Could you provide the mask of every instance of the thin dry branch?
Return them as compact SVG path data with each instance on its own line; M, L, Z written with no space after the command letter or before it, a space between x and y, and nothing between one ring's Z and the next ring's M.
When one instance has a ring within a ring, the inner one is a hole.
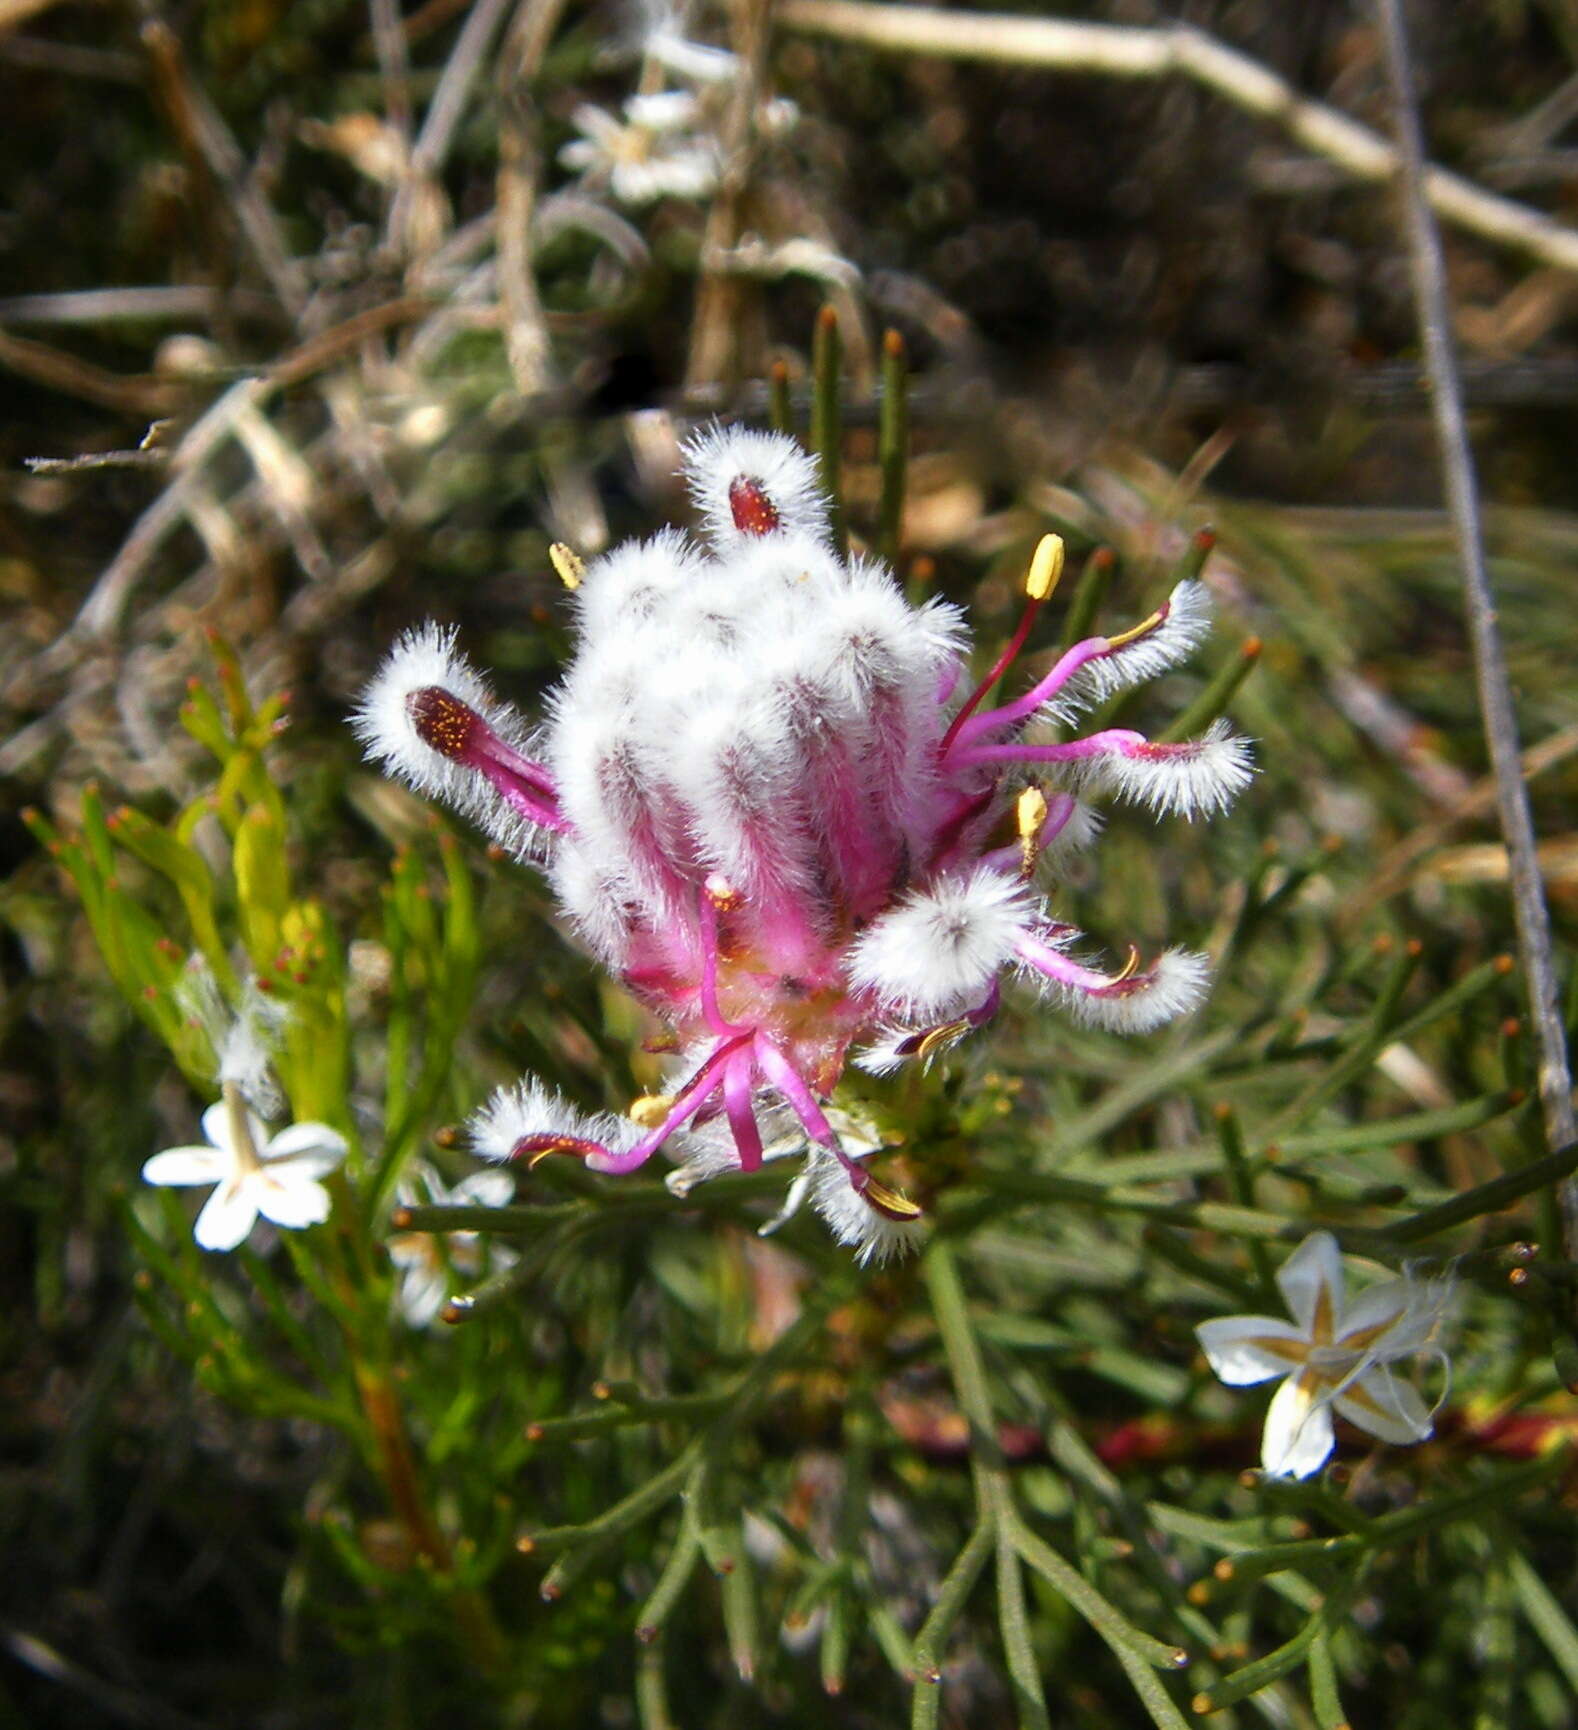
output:
M387 241L414 258L431 249L423 232L421 208L438 194L438 179L469 96L512 0L476 0L449 56L412 148L409 171L391 207L386 234Z
M204 165L217 193L222 196L258 265L282 305L299 320L308 307L308 293L300 263L293 257L283 230L273 210L248 181L246 158L220 115L190 75L178 37L151 5L145 5L141 39L148 53L162 101L184 151Z
M170 482L144 512L113 559L90 592L70 629L40 660L52 661L58 655L69 664L79 638L99 639L114 631L150 557L184 518L191 494L209 458L248 412L260 409L275 387L270 380L246 378L231 386L190 428L170 456Z
M734 0L730 7L732 46L739 63L720 132L724 166L719 187L709 206L701 248L701 271L696 290L686 373L686 389L692 392L721 384L731 387L738 384L741 358L748 344L744 329L753 290L743 279L720 266L720 261L740 242L757 150L756 130L768 48L768 7L764 0Z
M170 413L178 404L183 394L178 384L150 375L128 375L117 373L34 340L21 338L0 328L0 368L62 393L88 401L116 413L146 419Z
M58 0L0 0L0 34L8 33L32 17L56 4Z
M1189 77L1243 110L1280 127L1299 144L1361 181L1390 181L1401 165L1397 149L1377 134L1333 108L1303 96L1268 68L1189 25L1134 27L970 13L862 0L785 0L774 13L775 22L788 29L865 44L881 49L1129 78ZM1467 231L1567 272L1578 272L1578 233L1541 213L1487 191L1459 175L1434 166L1422 169L1423 192L1438 216Z
M497 177L497 231L499 293L503 304L505 348L516 384L522 395L532 395L548 387L551 376L549 334L533 267L533 231L542 167L535 108L531 86L564 9L565 0L524 0L510 23L499 65L499 165Z
M1410 261L1449 507L1458 544L1480 704L1507 851L1521 965L1529 997L1539 1061L1539 1089L1547 1138L1553 1150L1578 1140L1572 1097L1572 1082L1552 951L1552 936L1527 792L1521 770L1517 720L1485 556L1475 472L1467 435L1451 327L1451 311L1439 238L1426 200L1423 135L1412 86L1411 68L1400 0L1377 0L1398 137ZM1578 1257L1578 1185L1569 1178L1560 1188L1566 1255Z

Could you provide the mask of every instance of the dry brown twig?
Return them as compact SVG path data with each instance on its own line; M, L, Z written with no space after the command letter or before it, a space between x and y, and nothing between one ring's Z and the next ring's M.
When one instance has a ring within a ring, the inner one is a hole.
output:
M385 240L413 262L422 259L442 238L442 226L432 214L443 201L438 179L472 89L503 22L511 0L475 0L446 63L411 150L409 168L391 205Z
M724 165L720 183L708 209L701 249L701 273L697 284L686 375L687 390L738 384L742 358L751 344L744 327L754 307L752 287L720 265L724 255L740 242L758 149L757 122L766 69L769 36L767 0L731 0L731 45L739 63L720 130Z
M1578 1140L1572 1097L1572 1082L1552 951L1552 934L1537 853L1533 821L1521 767L1516 713L1485 556L1475 471L1467 435L1452 334L1451 311L1439 238L1426 197L1424 142L1414 92L1401 0L1377 0L1394 109L1414 292L1426 359L1448 504L1458 544L1480 704L1507 853L1520 960L1529 999L1538 1057L1539 1090L1547 1138L1553 1150ZM1559 1189L1567 1258L1578 1256L1578 1184L1569 1179Z
M1027 18L860 0L784 0L774 14L776 24L791 30L865 44L873 48L1127 78L1187 77L1245 111L1278 126L1302 146L1361 181L1389 182L1401 165L1398 150L1379 135L1329 106L1305 97L1267 67L1189 25L1128 26ZM1459 175L1431 165L1422 169L1424 195L1438 216L1470 232L1568 272L1578 272L1578 233L1537 211L1487 191Z
M507 31L499 69L499 166L497 176L497 255L499 294L503 305L505 348L516 386L526 396L546 389L552 379L547 322L536 287L532 240L542 166L531 85L563 11L565 0L523 0Z

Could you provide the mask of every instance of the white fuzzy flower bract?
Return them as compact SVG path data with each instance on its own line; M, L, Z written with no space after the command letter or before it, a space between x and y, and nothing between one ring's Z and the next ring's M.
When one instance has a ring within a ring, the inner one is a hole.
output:
M924 890L917 890L871 925L854 941L849 958L849 978L857 989L873 992L887 1013L926 1020L944 1018L956 1010L979 1001L1014 954L1018 941L1037 919L1037 907L1018 879L984 868L965 878L946 878Z
M969 641L961 612L942 600L913 607L884 565L838 552L815 463L788 438L713 425L684 443L685 474L701 521L697 539L671 529L568 569L577 641L537 742L460 657L453 633L432 626L403 638L361 702L356 723L371 756L543 859L562 909L588 947L671 1032L683 1063L634 1117L584 1116L532 1081L498 1091L472 1122L476 1151L498 1160L573 1155L603 1174L635 1170L668 1141L686 1153L681 1186L725 1164L755 1171L794 1142L812 1150L804 1192L840 1237L874 1260L918 1239L916 1209L869 1174L834 1122L830 1099L853 1049L873 1073L932 1060L993 1017L1003 976L1025 978L1084 1023L1139 1034L1195 1007L1206 991L1204 958L1177 950L1106 973L1073 958L1079 933L1052 916L1042 879L1062 851L1094 840L1100 821L1075 795L1106 790L1191 814L1218 809L1248 780L1247 749L1218 727L1191 745L1156 743L1125 729L1046 746L1025 737L1065 689L1112 690L1175 662L1199 640L1205 592L1186 582L1157 615L1129 633L1077 642L1024 694L988 707L1055 581L1056 547L1038 549L1019 631L973 690L965 676Z
M1294 1321L1251 1315L1225 1317L1200 1324L1195 1331L1214 1373L1229 1386L1244 1386L1284 1377L1267 1413L1262 1443L1262 1469L1274 1476L1308 1477L1322 1466L1334 1448L1333 1410L1380 1440L1400 1445L1420 1442L1433 1434L1432 1414L1413 1385L1393 1375L1390 1365L1425 1354L1443 1357L1439 1338L1454 1296L1450 1281L1421 1279L1412 1273L1368 1287L1349 1303L1345 1298L1341 1254L1331 1233L1319 1231L1304 1239L1275 1276Z
M718 553L756 545L765 538L804 539L820 544L830 537L830 517L814 459L791 440L745 429L715 425L691 437L682 447L691 494L703 521L703 531Z
M392 1232L385 1242L391 1261L402 1274L395 1304L406 1323L421 1329L437 1322L451 1294L454 1277L476 1280L490 1263L496 1272L506 1271L519 1258L507 1245L491 1244L485 1248L477 1231L439 1232L413 1230ZM494 1168L472 1173L450 1188L437 1173L424 1164L419 1166L402 1184L397 1198L402 1205L501 1207L511 1201L516 1187L512 1175Z
M1176 814L1189 818L1226 809L1251 780L1253 769L1247 741L1231 733L1228 723L1218 719L1199 740L1156 744L1139 735L1116 730L1081 743L1100 742L1100 748L1080 757L1068 756L1063 765L1063 777L1086 789L1106 791L1130 801L1147 804L1159 814Z
M540 856L544 832L559 826L556 795L547 773L523 755L529 746L525 728L513 710L498 702L456 648L456 631L429 623L402 635L357 704L351 723L368 756L418 793L437 798L480 825L503 847L526 857Z
M276 1225L293 1230L326 1221L332 1202L320 1180L339 1165L348 1151L343 1135L317 1121L292 1124L270 1137L262 1122L249 1111L234 1084L226 1086L224 1099L205 1110L201 1122L206 1144L173 1148L152 1156L141 1169L144 1180L156 1186L216 1186L195 1221L194 1239L202 1249L218 1251L233 1249L248 1236L260 1215Z
M1041 940L1031 939L1022 944L1020 954L1026 977L1075 1019L1089 1026L1129 1035L1147 1033L1193 1011L1204 998L1212 976L1209 959L1202 954L1176 949L1164 950L1149 967L1140 967L1137 955L1131 968L1109 975L1084 966Z
M881 1266L912 1253L926 1236L927 1226L917 1211L898 1216L871 1199L872 1191L851 1180L849 1171L836 1159L817 1149L812 1154L808 1172L811 1207L822 1217L836 1241L854 1250L858 1264Z
M628 1148L640 1138L636 1125L608 1113L585 1115L531 1078L523 1078L519 1083L497 1089L485 1106L473 1115L468 1125L470 1145L479 1156L503 1162L524 1156L528 1161L552 1152L582 1152L587 1149Z
M1187 660L1210 634L1212 618L1210 592L1199 579L1187 579L1178 583L1161 609L1105 655L1086 662L1047 704L1045 714L1063 722L1127 689L1151 679Z

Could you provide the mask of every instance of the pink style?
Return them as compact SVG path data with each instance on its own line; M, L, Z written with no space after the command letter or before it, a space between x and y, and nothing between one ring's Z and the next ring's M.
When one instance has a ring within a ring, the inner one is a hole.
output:
M1099 825L1082 798L1104 792L1190 817L1226 807L1251 776L1247 745L1219 723L1197 742L1163 745L1118 728L1053 742L1055 731L1089 705L1182 661L1208 631L1207 590L1187 580L1137 629L1078 642L1020 696L988 707L1061 570L1062 542L1046 537L1027 576L1025 615L1009 647L974 690L965 685L968 638L960 611L942 600L912 607L881 564L836 554L813 463L789 438L713 429L685 447L686 472L701 516L701 544L671 529L572 570L579 648L535 733L494 696L457 652L453 632L429 625L402 638L362 699L354 723L370 755L418 790L447 801L518 856L541 864L586 946L677 1036L675 1082L642 1118L587 1117L531 1081L499 1091L473 1122L473 1145L488 1156L533 1161L551 1153L574 1153L600 1173L631 1172L672 1138L705 1169L755 1169L785 1141L806 1151L812 1203L865 1260L905 1251L919 1234L919 1208L872 1176L829 1118L828 1100L850 1056L877 1073L932 1056L992 1017L1005 969L1089 1023L1141 1033L1193 1008L1207 983L1204 958L1177 950L1107 973L1073 955L1081 933L1050 916L1039 880L1063 850L1092 841Z

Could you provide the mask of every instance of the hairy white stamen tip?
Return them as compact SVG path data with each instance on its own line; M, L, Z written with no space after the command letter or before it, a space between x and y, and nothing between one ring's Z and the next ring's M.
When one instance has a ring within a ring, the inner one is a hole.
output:
M1066 721L1123 690L1153 678L1186 660L1209 636L1212 623L1212 598L1209 588L1200 580L1186 579L1176 585L1166 604L1166 616L1157 626L1130 643L1084 665L1045 707L1047 718Z
M602 656L608 653L607 636L621 627L639 629L643 642L654 623L662 619L710 565L703 555L680 530L666 529L646 540L627 542L588 563L580 586L573 592L582 638L596 642Z
M1204 998L1212 976L1208 956L1195 952L1169 948L1149 968L1090 990L1054 980L1042 982L1074 1017L1088 1025L1123 1034L1145 1034L1194 1010Z
M915 893L864 931L849 951L848 974L854 988L873 992L900 1016L926 1022L939 1020L979 999L1037 916L1036 902L1019 879L983 867L967 878L949 878Z
M591 1142L616 1153L628 1150L641 1139L641 1129L629 1120L609 1113L584 1114L530 1076L499 1088L468 1122L468 1138L473 1151L481 1157L499 1161L511 1160L519 1143L528 1137L561 1136L575 1143Z
M1078 787L1102 791L1148 806L1159 815L1176 814L1190 819L1226 809L1254 776L1251 742L1230 732L1226 719L1217 719L1200 739L1176 744L1144 741L1114 745L1096 754L1060 765L1062 780Z
M829 512L814 460L787 436L714 425L690 437L682 447L688 482L708 539L722 552L776 536L801 536L824 543L830 534Z
M1104 824L1104 819L1101 813L1082 801L1075 800L1071 812L1057 832L1040 848L1039 858L1052 864L1089 849L1100 837Z
M433 691L478 714L495 733L508 738L520 734L511 714L499 705L456 647L457 630L430 622L402 634L359 699L350 721L367 757L419 792L442 799L470 815L485 796L474 771L426 743L414 723L411 699Z
M807 1169L813 1209L821 1216L836 1241L855 1250L858 1264L882 1266L914 1252L927 1233L924 1219L896 1219L880 1211L856 1189L843 1165L824 1150L813 1149Z

